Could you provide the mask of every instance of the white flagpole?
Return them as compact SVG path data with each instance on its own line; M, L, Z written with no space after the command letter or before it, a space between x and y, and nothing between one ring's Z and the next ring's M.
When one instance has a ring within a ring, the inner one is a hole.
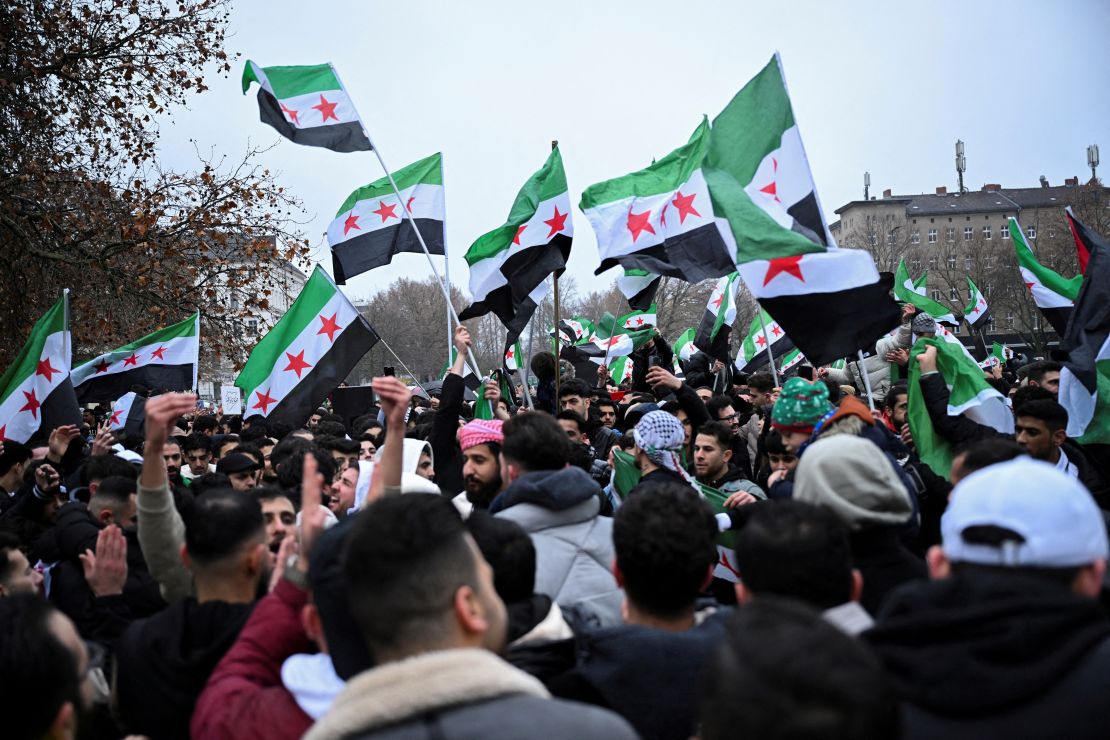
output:
M757 302L757 314L760 320L761 329L764 337L767 341L766 351L768 355L770 367L773 378L774 386L779 387L780 383L773 353L771 348L772 342L768 336L766 327L762 313L762 309Z
M869 408L873 413L876 410L869 375L866 368L864 355L862 349L858 349L858 361L857 368L863 378L866 391Z
M365 135L396 196L405 216L409 222L442 291L447 305L450 319L457 323L461 323L451 301L449 289L436 268L429 250L420 232L410 211L406 208L397 185L377 146L375 145L354 105L353 99L347 91L334 66L329 63L333 73L348 98ZM472 353L468 353L467 359L476 376L482 377L480 371Z

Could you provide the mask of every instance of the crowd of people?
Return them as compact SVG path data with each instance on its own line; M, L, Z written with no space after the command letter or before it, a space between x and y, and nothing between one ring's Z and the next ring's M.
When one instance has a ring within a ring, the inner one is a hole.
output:
M497 418L475 418L464 369L471 347L466 328L455 330L456 357L434 397L389 375L373 380L375 406L345 418L326 403L302 425L200 412L194 394L163 393L147 399L142 434L113 433L92 408L81 426L60 426L25 444L5 440L0 455L0 693L8 709L0 725L4 738L448 738L845 738L1103 738L1110 726L1110 626L1107 585L1107 451L1066 438L1067 413L1057 400L1060 367L1049 360L987 371L988 382L1010 399L1017 432L1007 436L948 410L948 388L936 369L935 348L910 359L911 345L937 328L908 307L901 328L844 371L798 365L780 387L770 373L738 374L697 355L676 375L662 336L633 353L632 381L616 387L603 371L595 380L547 351L531 358L533 410L492 382L477 389ZM957 450L950 470L932 470L918 455L907 417L906 366L919 364L921 392L935 432Z

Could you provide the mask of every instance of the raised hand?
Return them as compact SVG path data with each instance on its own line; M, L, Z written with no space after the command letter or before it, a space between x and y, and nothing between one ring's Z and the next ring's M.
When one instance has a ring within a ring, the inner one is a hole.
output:
M48 438L48 449L47 458L53 462L61 462L62 459L72 441L76 438L80 436L80 428L76 425L64 425L53 429Z
M190 393L167 393L148 399L145 408L146 418L145 422L146 438L147 447L155 446L160 449L165 443L173 429L179 417L196 409L197 395Z
M652 366L647 371L645 379L648 384L654 387L661 386L672 390L676 390L681 387L682 383L675 375L664 368L657 366Z
M91 455L103 455L111 453L115 438L107 420L98 426L96 435L92 444Z
M412 395L406 386L395 377L387 376L372 379L372 387L379 400L379 404L387 421L387 426L403 426L405 413L411 401Z
M122 594L128 573L127 558L127 542L119 527L110 524L99 532L95 553L89 550L79 555L86 581L93 592L97 597Z

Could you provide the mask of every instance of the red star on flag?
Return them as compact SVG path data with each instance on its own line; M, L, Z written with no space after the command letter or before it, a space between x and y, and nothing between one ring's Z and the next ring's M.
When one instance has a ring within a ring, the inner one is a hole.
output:
M168 349L160 345L159 348L152 352L151 355L152 359L157 358L164 361L164 352Z
M311 107L321 112L323 122L327 122L330 118L339 121L338 117L335 113L335 109L339 103L331 103L321 94L319 104Z
M322 327L318 330L317 335L326 334L331 342L334 342L334 335L342 329L337 322L337 313L333 313L330 318L320 315L319 317L322 323Z
M506 359L510 360L514 358L514 349L515 348L511 347L507 350L506 355Z
M23 407L19 409L20 412L29 411L32 413L33 418L37 419L37 414L38 410L41 406L41 404L37 399L33 388L30 392L22 391L22 392L25 397L26 403Z
M52 375L55 373L60 373L60 370L52 367L50 362L50 358L47 357L37 363L36 375L41 375L45 377L48 383L52 382Z
M797 278L800 282L805 282L800 267L800 263L802 259L802 255L785 257L769 260L769 266L763 282L765 286L772 280L781 273L789 274Z
M767 341L765 335L761 334L756 338L755 342L762 348L766 345Z
M777 194L777 184L775 179L771 179L773 180L767 185L760 189L761 192L771 196L774 201L781 204L781 201ZM773 158L773 171L777 174L777 159Z
M523 224L518 227L516 234L513 239L513 244L520 245L520 237L522 233L526 228L528 224Z
M110 366L106 358L101 358L100 362L94 366L95 374L106 373Z
M280 104L281 109L291 120L295 125L299 125L297 117L298 114L296 110L288 109L284 104Z
M551 219L543 221L545 224L549 226L551 230L547 237L549 239L561 231L565 228L565 223L569 213L560 213L556 204L554 210L554 214Z
M776 324L772 324L771 330L770 330L772 334L776 337L780 336L782 333L781 329Z
M269 388L261 392L256 391L257 403L251 408L256 409L261 409L263 415L267 414L269 405L276 403L277 399L270 396L268 392Z
M655 230L649 222L650 216L650 210L637 214L632 212L630 207L630 209L626 226L632 234L633 242L635 242L643 231L647 231L652 234L656 234Z
M0 442L7 441L6 434L6 424L1 426L0 427Z
M113 410L111 416L109 420L109 426L114 427L118 425L121 416L124 410L120 409L118 410Z
M1032 290L1034 286L1034 282L1027 282L1026 285L1027 289Z
M620 336L616 335L611 337L603 342L604 346L611 347L616 344L620 343Z
M351 229L360 230L362 229L358 224L358 216L352 213L344 220L344 236L346 236Z
M134 351L131 356L124 359L124 365L137 366L138 356Z
M635 322L636 326L642 326L644 323L644 319L641 317L636 317Z
M666 220L665 216L666 210L669 204L668 202L664 202L664 204L660 214L660 222L662 227L666 228Z
M713 308L719 309L724 299L724 295L723 293L715 297L715 299L710 302L715 307Z
M396 204L385 205L384 201L379 201L379 209L371 212L381 216L381 221L384 223L389 217L399 218L395 213Z
M693 207L693 202L696 196L696 192L685 196L679 190L672 202L678 210L680 218L680 223L684 223L685 217L691 214L700 218L701 214Z
M415 196L410 196L406 203L406 210L410 213L412 213L412 205L415 199Z
M285 353L289 362L284 371L295 371L299 380L303 370L312 366L304 360L304 355L305 351L301 350L296 356L287 352Z

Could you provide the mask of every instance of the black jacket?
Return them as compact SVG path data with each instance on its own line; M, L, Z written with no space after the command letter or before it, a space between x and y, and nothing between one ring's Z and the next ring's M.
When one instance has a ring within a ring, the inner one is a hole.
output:
M435 478L437 484L445 494L453 496L463 490L464 486L461 451L457 443L458 423L462 407L465 387L462 377L453 373L448 373L443 379L439 407L433 419L431 431L428 438L433 453Z
M1110 622L1096 601L1075 595L1062 586L1015 575L980 574L961 574L945 580L917 584L892 594L875 627L863 635L879 655L904 703L904 739L944 738L950 740L981 738L1062 738L1081 740L1107 737L1110 720Z
M890 593L907 582L928 579L926 563L907 549L899 539L899 527L888 527L884 526L851 533L849 539L854 567L860 571L863 581L863 587L860 603L869 613L876 614Z

